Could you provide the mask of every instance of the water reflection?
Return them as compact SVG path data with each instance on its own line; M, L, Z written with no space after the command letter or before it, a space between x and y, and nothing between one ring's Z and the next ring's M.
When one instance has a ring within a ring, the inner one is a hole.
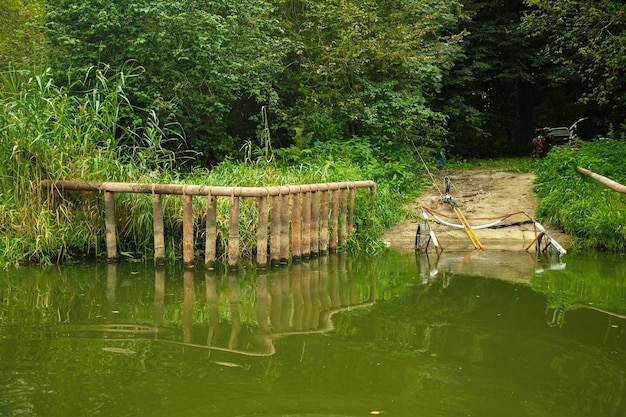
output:
M516 283L530 283L534 275L545 270L562 270L567 267L563 257L556 255L530 253L525 251L491 251L477 250L469 252L443 252L430 254L423 252L416 252L417 265L423 284L440 277L447 283L451 276L458 275L488 277Z
M176 287L176 278L181 270L168 270L164 268L146 269L143 279L155 281L151 315L141 300L126 299L122 304L117 298L123 292L128 272L119 270L119 265L114 263L106 265L106 299L107 311L102 325L67 324L64 331L70 335L99 329L109 339L148 337L164 342L257 356L267 356L275 353L274 340L292 335L328 332L333 329L332 316L338 312L370 306L374 303L376 291L372 275L356 280L346 257L342 255L315 259L267 271L245 270L221 273L211 270L187 268L182 271L182 300L177 300L175 287L170 288L175 297L168 297L166 282ZM180 316L179 326L171 320L172 316Z
M610 255L592 254L569 255L564 257L553 254L539 254L522 251L473 251L471 252L442 252L438 254L416 253L416 262L422 284L426 285L440 281L444 289L448 287L452 278L465 276L486 277L529 286L535 291L546 296L546 324L551 327L563 327L568 311L584 308L593 309L620 318L626 318L626 264L623 260Z
M433 259L415 258L413 254L386 253L364 259L332 256L267 271L209 272L172 265L157 269L142 263L128 262L48 269L25 268L0 274L0 415L58 416L79 415L146 415L157 417L306 415L363 416L378 412L395 416L621 416L626 415L626 326L617 312L626 305L626 262L613 258L590 260L568 256L566 269L550 269L550 260L537 260L514 253L492 258L504 272L492 273L489 265L480 276L476 266L489 263L482 256L444 253L436 265ZM552 301L566 307L562 326L547 324ZM519 282L520 270L529 272L525 282Z

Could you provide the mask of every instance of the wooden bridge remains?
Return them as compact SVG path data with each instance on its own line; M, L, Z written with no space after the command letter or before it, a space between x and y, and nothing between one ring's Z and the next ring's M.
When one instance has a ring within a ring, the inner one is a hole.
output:
M217 239L216 204L218 196L229 198L229 218L227 259L230 267L235 268L240 259L239 236L239 207L241 198L255 198L258 209L257 249L256 258L257 265L262 268L268 265L268 252L272 265L335 251L345 243L348 235L352 232L356 189L368 187L370 210L373 209L376 187L374 181L336 182L317 184L273 186L265 187L234 187L198 185L130 183L59 180L42 182L43 187L61 190L88 191L103 193L106 231L107 260L117 260L117 244L114 193L137 193L152 194L152 203L155 259L158 264L165 260L165 242L163 222L162 194L182 195L183 233L183 261L186 266L194 266L194 217L192 202L193 196L203 196L207 199L206 212L205 265L210 268L214 266L217 256Z

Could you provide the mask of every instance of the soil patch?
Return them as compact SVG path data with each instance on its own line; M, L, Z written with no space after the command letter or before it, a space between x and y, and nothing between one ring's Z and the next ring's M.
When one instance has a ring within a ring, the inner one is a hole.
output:
M459 224L451 205L442 201L445 191L444 179L447 175L451 182L450 193L471 225L489 224L493 219L518 212L499 225L504 227L477 230L476 234L486 249L522 250L531 243L535 236L535 226L529 221L529 217L534 219L538 201L533 191L534 175L530 173L518 173L508 172L500 168L471 168L473 169L443 170L433 173L436 182L410 205L409 209L422 217L421 206L425 206L449 217L450 222ZM399 223L386 232L384 238L392 248L400 250L414 250L415 235L419 221L414 220ZM472 250L473 246L463 229L455 229L430 221L431 225L444 249ZM543 225L558 243L565 247L569 246L570 238L548 225Z

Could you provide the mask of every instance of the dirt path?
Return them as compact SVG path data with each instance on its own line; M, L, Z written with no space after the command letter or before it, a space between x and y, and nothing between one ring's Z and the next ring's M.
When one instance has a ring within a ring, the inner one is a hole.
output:
M533 192L534 175L529 173L515 173L504 171L500 168L473 168L475 169L445 170L433 172L437 182L410 205L410 209L421 216L421 206L426 206L435 211L451 217L450 221L459 224L450 204L440 201L445 192L444 177L449 177L451 181L450 195L455 199L460 209L472 225L490 223L486 218L494 218L522 211L528 215L518 214L509 218L504 224L515 224L529 220L529 216L534 218L537 205L537 199ZM516 250L523 249L531 243L535 236L534 224L523 224L493 229L476 230L476 234L485 249L499 249ZM399 223L388 231L384 238L393 249L413 251L418 220ZM471 250L473 247L463 229L455 229L430 222L444 249ZM569 243L568 237L544 224L560 245L567 247Z

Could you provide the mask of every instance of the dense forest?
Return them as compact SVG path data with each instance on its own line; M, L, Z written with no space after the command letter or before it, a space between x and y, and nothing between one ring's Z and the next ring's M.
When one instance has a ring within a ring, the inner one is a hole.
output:
M463 157L488 157L529 154L534 129L543 126L567 126L584 115L590 119L584 135L624 135L625 67L624 5L618 1L598 0L423 0L377 1L297 0L137 1L99 0L5 0L0 8L0 69L42 66L51 68L54 83L78 90L90 68L106 69L109 74L124 72L128 78L125 91L133 107L152 110L161 125L177 130L180 147L198 152L198 162L211 165L228 157L240 158L256 146L262 147L265 129L261 107L267 110L267 125L274 148L291 149L287 155L295 159L318 143L349 140L368 143L393 158L397 150L416 147ZM144 121L128 113L122 123L139 130Z
M366 223L382 229L398 215L394 206L416 188L423 165L438 158L458 159L530 156L535 128L569 125L585 116L578 133L584 139L607 138L621 144L626 136L626 63L625 4L607 0L365 0L214 0L133 0L4 0L0 5L0 205L0 262L14 263L23 258L48 261L101 251L99 215L77 201L64 201L63 210L53 207L39 188L40 179L78 178L104 181L221 182L242 185L264 185L289 182L373 179L378 185L377 221ZM120 234L121 248L129 253L149 251L151 234L148 215L143 221L128 221ZM122 213L141 219L128 205L118 201ZM615 246L622 247L626 232Z

